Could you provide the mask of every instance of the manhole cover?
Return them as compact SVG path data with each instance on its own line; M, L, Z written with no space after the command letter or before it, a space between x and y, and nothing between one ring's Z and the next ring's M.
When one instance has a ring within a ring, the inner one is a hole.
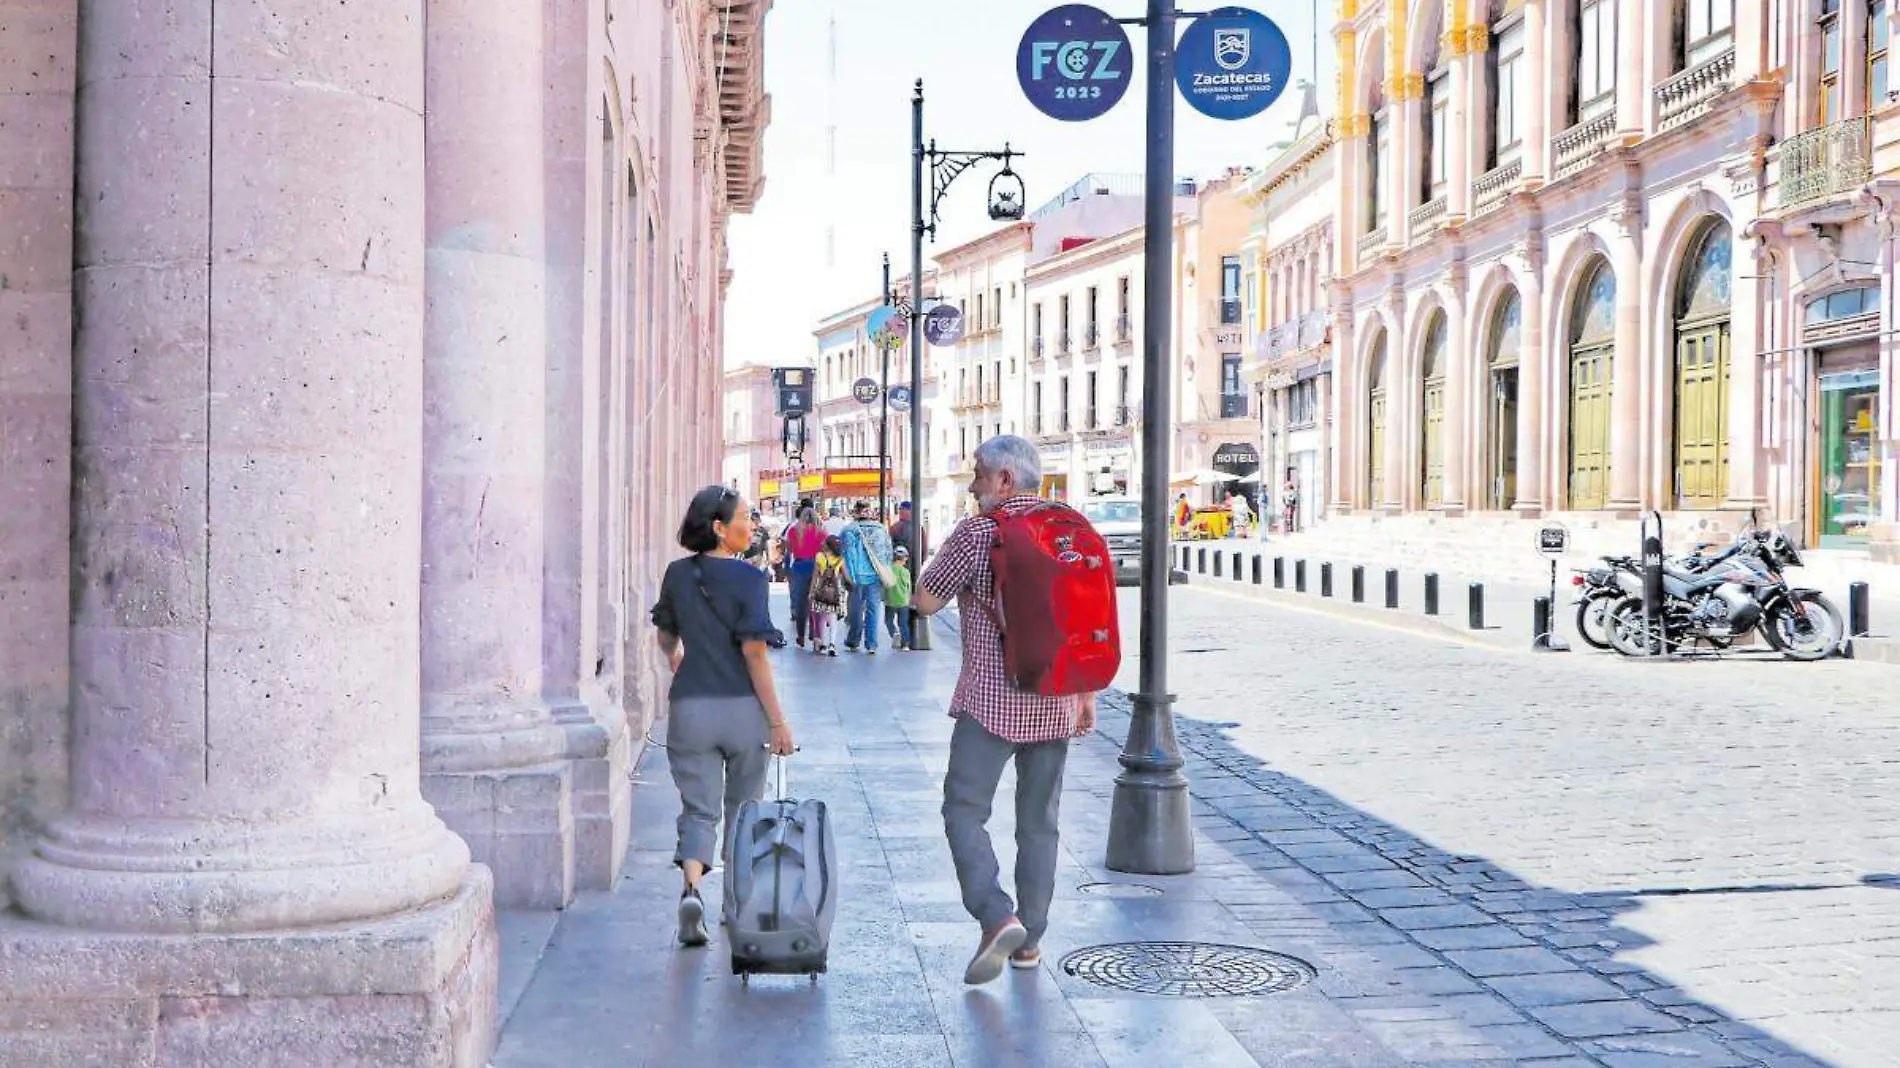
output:
M1164 893L1160 888L1144 884L1127 883L1096 882L1081 885L1079 889L1083 892L1096 896L1115 898L1142 898L1159 896Z
M1178 942L1137 942L1093 946L1070 953L1059 962L1064 972L1105 987L1136 993L1188 998L1214 998L1283 993L1303 986L1317 977L1313 966L1297 958L1254 948L1217 944Z

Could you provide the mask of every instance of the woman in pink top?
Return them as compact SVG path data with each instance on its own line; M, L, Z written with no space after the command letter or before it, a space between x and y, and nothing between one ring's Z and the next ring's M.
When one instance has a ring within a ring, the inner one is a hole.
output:
M784 538L787 553L791 561L790 584L791 611L794 622L796 644L802 648L806 642L809 620L809 601L816 559L824 544L825 530L816 520L815 512L810 506L801 510L798 522L787 531Z

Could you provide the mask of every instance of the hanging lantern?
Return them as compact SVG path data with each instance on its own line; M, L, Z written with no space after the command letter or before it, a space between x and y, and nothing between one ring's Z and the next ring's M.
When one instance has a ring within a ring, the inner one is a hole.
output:
M989 190L989 214L992 219L998 221L1014 221L1022 219L1025 213L1025 189L1021 178L1012 171L1009 165L1010 152L1005 151L1002 169L991 180Z

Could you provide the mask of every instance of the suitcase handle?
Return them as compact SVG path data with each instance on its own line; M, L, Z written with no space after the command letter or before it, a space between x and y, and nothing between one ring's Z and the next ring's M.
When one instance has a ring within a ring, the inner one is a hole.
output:
M775 790L774 800L783 801L791 800L788 796L787 766L789 762L789 757L774 755L770 757L773 779L769 782ZM793 752L795 754L801 751L801 747L795 745ZM770 743L765 743L761 748L770 749Z

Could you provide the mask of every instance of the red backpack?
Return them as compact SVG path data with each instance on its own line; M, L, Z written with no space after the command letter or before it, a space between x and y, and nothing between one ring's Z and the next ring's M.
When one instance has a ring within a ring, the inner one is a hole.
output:
M1063 503L1044 502L1013 513L999 510L988 515L997 524L990 556L1008 679L1019 689L1048 696L1085 694L1107 689L1118 670L1121 657L1114 567L1106 542L1083 515ZM1026 624L1011 629L1012 620Z

